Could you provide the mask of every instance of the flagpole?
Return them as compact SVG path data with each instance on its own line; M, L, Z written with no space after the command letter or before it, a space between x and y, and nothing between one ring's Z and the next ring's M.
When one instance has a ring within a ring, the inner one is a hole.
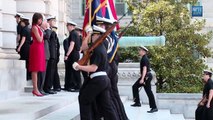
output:
M91 27L91 18L92 8L91 4L93 0L89 0L89 24Z

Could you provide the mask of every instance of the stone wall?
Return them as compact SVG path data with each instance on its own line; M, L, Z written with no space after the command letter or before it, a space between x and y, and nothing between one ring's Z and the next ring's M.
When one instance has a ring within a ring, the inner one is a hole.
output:
M19 55L15 52L16 42L16 24L14 16L16 12L16 2L13 0L5 0L0 2L0 77L0 92L3 91L7 91L6 93L10 91L23 91L26 82L25 73L26 75L25 65L24 61L17 60L19 59Z
M157 93L158 108L159 107L161 109L170 109L170 112L173 114L183 114L185 118L190 119L194 119L195 117L195 111L197 107L198 102L201 100L202 96L201 94L197 93L198 94L194 93Z

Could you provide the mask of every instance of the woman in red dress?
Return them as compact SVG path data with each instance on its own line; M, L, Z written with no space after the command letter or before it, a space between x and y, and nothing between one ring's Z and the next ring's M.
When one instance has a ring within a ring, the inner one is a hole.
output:
M32 73L32 75L33 89L32 94L38 96L43 96L39 91L37 85L37 80L38 80L37 76L38 72L42 72L45 71L45 53L44 46L43 33L40 28L40 26L43 20L42 14L38 13L35 13L32 18L32 26L31 35L33 39L33 41L30 47L29 62L29 71L33 72Z

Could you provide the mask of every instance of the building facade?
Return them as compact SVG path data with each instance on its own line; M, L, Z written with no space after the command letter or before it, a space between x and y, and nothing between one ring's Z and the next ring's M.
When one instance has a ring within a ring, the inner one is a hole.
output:
M72 20L77 23L79 27L82 27L83 23L85 8L85 0L0 0L0 75L2 76L0 79L0 91L5 90L23 90L23 88L26 84L25 77L25 63L19 60L19 55L15 52L16 42L16 22L14 16L17 12L24 14L27 17L32 18L33 13L38 12L42 13L45 16L49 16L51 15L56 16L58 29L58 35L61 43L65 37L65 33L67 33L66 26L66 20ZM213 1L205 0L199 0L199 5L203 6L203 17L196 17L199 19L206 19L206 25L203 31L213 30L213 9L212 7ZM131 14L132 13L128 12L127 5L124 0L114 0L117 12L118 18L120 18L123 14L127 12L126 16L119 22L121 26L125 26L130 22L131 18ZM211 67L213 67L213 58L207 58L206 63ZM211 42L208 47L213 48L213 42ZM61 54L61 59L63 62L63 54ZM138 0L133 0L136 1ZM63 52L63 47L62 49Z

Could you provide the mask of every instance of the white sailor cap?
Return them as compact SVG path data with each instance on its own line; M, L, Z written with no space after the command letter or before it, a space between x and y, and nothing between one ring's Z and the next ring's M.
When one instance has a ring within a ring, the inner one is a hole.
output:
M103 23L112 24L116 21L114 20L108 19L103 17L97 16L96 17L96 24L102 24Z
M56 19L56 16L49 16L45 19L48 21L52 19Z
M17 14L13 17L23 17L24 15L20 13L15 13Z
M71 21L67 21L67 25L70 25L77 26L77 24L75 22Z
M97 33L95 34L101 33L105 33L106 31L106 30L98 26L94 25L93 26L93 33Z
M83 31L83 29L81 27L77 26L74 28L79 31Z
M142 49L147 52L148 52L148 49L142 45L138 47L140 48L138 49Z
M29 20L29 18L25 16L23 16L22 15L21 20Z
M203 73L207 75L212 76L212 72L209 70L204 70Z

